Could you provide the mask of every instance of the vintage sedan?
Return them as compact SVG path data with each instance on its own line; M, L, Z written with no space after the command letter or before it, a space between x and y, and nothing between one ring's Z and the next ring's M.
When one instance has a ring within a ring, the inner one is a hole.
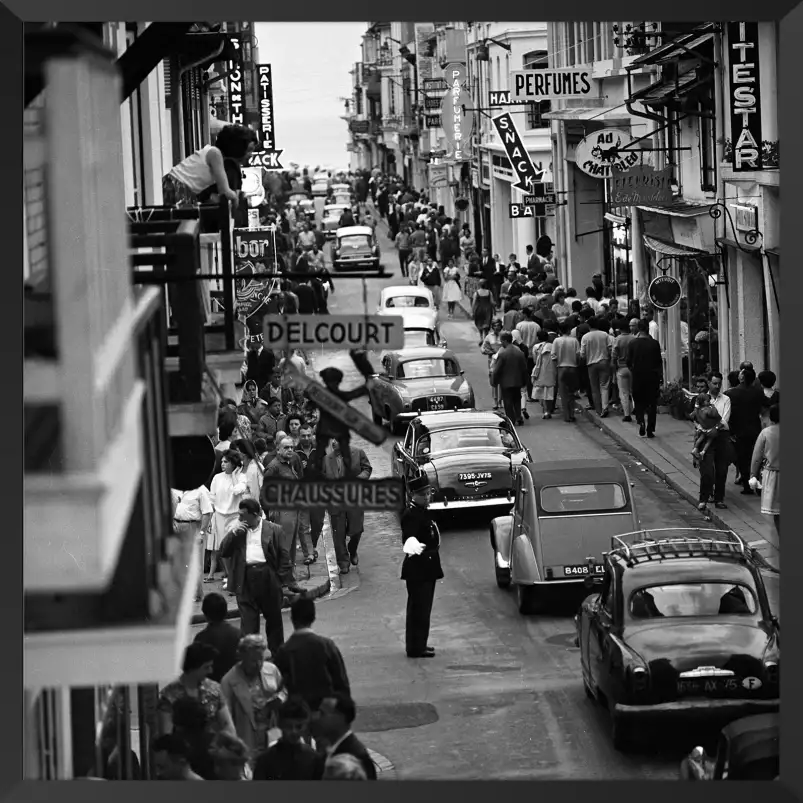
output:
M413 308L403 315L404 327L404 348L408 349L420 347L433 347L448 348L447 340L441 335L436 318L434 325L429 314L417 314Z
M433 490L430 510L439 512L477 507L509 506L513 500L511 495L514 475L530 456L508 418L499 412L471 410L427 412L413 419L403 440L395 445L392 466L393 475L406 481L423 473L427 475Z
M350 209L350 205L346 204L331 204L324 206L322 220L322 230L326 236L330 239L335 237L338 229L341 228L339 222L341 217L346 210Z
M376 270L380 275L385 271L381 263L380 250L373 230L367 226L349 226L336 229L335 242L332 248L332 263L335 271L344 271L352 269L369 270Z
M405 319L405 328L407 319L412 321L416 328L420 328L422 324L426 324L426 328L436 329L438 325L438 310L436 309L432 292L426 287L404 285L386 287L381 291L377 314L382 315L400 316Z
M425 411L454 410L474 407L474 392L466 379L455 354L444 348L414 348L388 352L381 359L381 372L373 378L370 389L370 400L373 418L377 424L387 421L392 431L401 432L408 423Z
M301 203L307 201L311 201L307 192L303 190L295 190L290 193L287 200L287 204L292 207L296 207Z
M771 611L761 572L749 546L732 531L673 528L627 533L613 538L616 546L606 557L604 575L588 580L589 587L599 585L599 591L585 599L575 620L584 688L588 697L605 703L610 713L614 746L624 751L634 739L639 723L653 725L665 718L698 718L730 721L752 714L779 711L780 624Z

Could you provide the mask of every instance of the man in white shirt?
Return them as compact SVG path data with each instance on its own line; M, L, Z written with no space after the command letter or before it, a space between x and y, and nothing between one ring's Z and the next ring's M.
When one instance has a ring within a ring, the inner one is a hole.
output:
M706 452L700 465L699 501L698 507L701 511L705 509L713 492L714 506L718 509L727 509L724 501L726 481L733 454L733 448L730 437L729 422L731 414L731 399L722 392L723 377L721 373L713 372L709 379L709 392L712 406L717 410L721 419L717 427L719 431Z
M204 485L192 490L182 491L171 489L171 493L174 506L174 532L179 533L189 532L197 544L200 554L200 566L196 589L196 602L203 599L203 584L206 532L209 526L214 509L209 491Z
M600 312L600 304L596 297L596 291L592 286L586 287L586 297L583 302L589 306L596 315Z
M654 313L651 309L645 314L645 318L648 320L649 326L648 333L652 338L660 343L659 332L660 331L659 326L657 322L654 318Z
M311 231L309 223L304 223L301 231L298 236L298 245L306 252L311 251L316 242L315 232Z
M604 418L608 416L610 372L610 354L611 348L608 334L600 329L596 318L592 317L587 321L591 330L582 336L580 347L581 357L587 366L590 387L593 401L597 414Z

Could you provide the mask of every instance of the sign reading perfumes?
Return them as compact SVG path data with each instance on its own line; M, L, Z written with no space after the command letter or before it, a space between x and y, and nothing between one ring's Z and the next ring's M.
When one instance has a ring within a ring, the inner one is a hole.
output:
M728 22L727 26L730 87L732 160L734 173L762 169L762 142L758 29L758 22Z

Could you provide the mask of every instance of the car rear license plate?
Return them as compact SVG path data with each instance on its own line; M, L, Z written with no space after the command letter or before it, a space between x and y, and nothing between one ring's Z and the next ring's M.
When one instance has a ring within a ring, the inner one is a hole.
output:
M492 476L490 472L475 472L471 473L458 473L458 481L488 480L491 479Z
M720 678L713 677L709 678L704 678L686 679L677 681L677 692L679 696L699 696L719 694L732 693L739 691L740 687L740 681L736 678L731 677L725 678Z
M433 396L428 399L428 409L431 411L446 410L446 402L442 396Z
M592 574L602 574L605 568L601 565L595 565L591 567L587 564L580 564L578 565L572 565L564 566L563 569L564 576L582 576Z

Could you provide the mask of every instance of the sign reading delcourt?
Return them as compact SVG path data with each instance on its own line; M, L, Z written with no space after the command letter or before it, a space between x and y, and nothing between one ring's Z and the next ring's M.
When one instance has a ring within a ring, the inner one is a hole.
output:
M734 173L762 169L762 141L758 22L727 22L730 87L732 160Z

